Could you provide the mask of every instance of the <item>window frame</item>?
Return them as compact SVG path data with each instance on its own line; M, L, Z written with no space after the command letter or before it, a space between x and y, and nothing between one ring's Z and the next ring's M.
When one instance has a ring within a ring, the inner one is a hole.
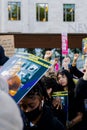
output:
M63 4L63 21L66 22L75 22L75 4L73 4L69 3L71 4L66 3L68 4ZM67 8L64 7L65 5L66 7ZM72 8L69 7L70 5L71 7ZM72 11L70 12L67 11Z
M21 19L21 1L8 1L8 21L20 21ZM15 9L14 11L15 7L12 11L12 6L14 6L14 4L17 8L16 12L17 10L16 17L15 16L14 18L12 13L14 13ZM11 9L10 10L10 8L11 8Z
M48 22L48 3L36 3L36 20L37 22ZM40 13L41 8L39 8L41 4L44 9L44 14L42 14ZM41 18L41 17L43 17ZM43 19L42 18L43 18Z

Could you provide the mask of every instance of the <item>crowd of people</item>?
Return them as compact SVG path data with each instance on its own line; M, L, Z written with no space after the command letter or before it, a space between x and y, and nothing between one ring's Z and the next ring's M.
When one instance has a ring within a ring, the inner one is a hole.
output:
M52 61L52 65L48 70L43 76L34 86L23 98L18 104L13 100L9 93L9 84L0 74L0 129L5 130L31 130L36 129L36 130L40 129L45 130L49 129L52 130L87 130L87 61L86 59L83 67L83 71L81 71L77 68L76 63L78 59L79 55L80 54L74 54L73 60L71 64L71 58L68 56L65 57L62 62L62 66L60 68L58 63L58 59L56 58ZM53 53L49 50L45 52L44 59L48 61L49 61ZM62 98L58 96L58 92L64 92L62 93L67 92L68 94L66 101L62 94ZM5 58L7 59L2 63L3 59L6 59L2 57L6 57L4 53L2 55L4 56L0 57L0 62L1 68L9 58ZM1 46L0 49L0 56L2 52L2 48L4 50ZM52 96L55 94L56 92L56 96ZM66 106L66 102L68 106Z

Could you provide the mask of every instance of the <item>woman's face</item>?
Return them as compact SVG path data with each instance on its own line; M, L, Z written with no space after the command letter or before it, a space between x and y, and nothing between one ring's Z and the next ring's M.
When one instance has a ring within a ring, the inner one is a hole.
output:
M63 86L66 87L68 83L68 81L66 75L59 74L58 77L58 83Z
M24 111L25 115L29 121L33 121L34 123L38 120L41 115L43 108L42 110L43 105L42 107L42 101L39 95L32 95L29 97L25 98L20 102L20 106L23 111Z
M41 100L39 96L37 95L32 95L34 96L30 96L29 98L25 98L20 102L22 103L20 103L22 107L21 107L24 112L29 112L37 108L37 107L41 108Z

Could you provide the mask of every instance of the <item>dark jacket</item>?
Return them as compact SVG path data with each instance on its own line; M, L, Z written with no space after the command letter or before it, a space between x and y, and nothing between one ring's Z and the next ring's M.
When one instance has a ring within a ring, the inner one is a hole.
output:
M82 112L83 113L83 117L82 122L79 123L79 128L80 126L79 130L87 130L87 80L85 80L82 78L80 78L77 84L75 93L76 103L77 104L76 107L76 111L78 112Z
M24 130L34 130L32 129L36 130L40 130L38 129L43 130L65 130L65 128L61 122L55 117L53 115L49 107L48 106L44 106L43 109L43 113L39 121L36 126L30 127L29 123L30 125L30 122L27 122L24 126Z
M4 65L5 61L6 63L9 58L6 56L5 57L5 52L3 47L1 45L0 48L0 66Z
M70 65L70 69L69 67L70 71L70 73L74 75L72 76L78 77L76 78L80 78L85 74L82 72L75 66Z

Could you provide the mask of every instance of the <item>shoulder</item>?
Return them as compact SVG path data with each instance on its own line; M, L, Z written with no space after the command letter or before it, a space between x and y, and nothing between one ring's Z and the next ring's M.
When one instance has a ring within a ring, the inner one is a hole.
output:
M85 83L87 86L87 80L84 80L83 77L79 79L76 86L78 87L82 87Z
M58 118L55 117L52 118L52 122L51 122L51 125L53 125L54 129L57 130L59 129L59 130L65 130L65 126L59 121ZM52 126L51 127L52 127Z
M61 130L65 130L65 128L63 124L59 121L57 117L54 116L51 110L48 106L45 106L45 108L47 112L47 113L49 116L49 118L46 118L49 120L47 121L51 129L52 129L59 130L57 129Z

